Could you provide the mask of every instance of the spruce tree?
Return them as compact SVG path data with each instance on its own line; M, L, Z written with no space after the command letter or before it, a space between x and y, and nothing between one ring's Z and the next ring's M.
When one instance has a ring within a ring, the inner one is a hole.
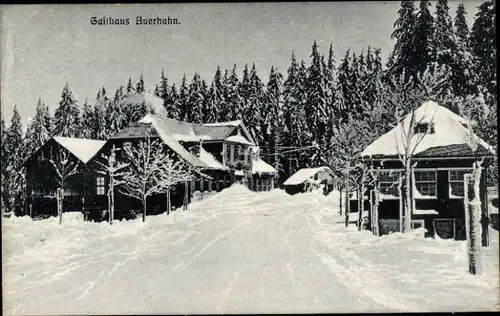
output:
M264 124L262 129L262 133L264 137L263 142L268 148L273 155L272 163L274 168L278 171L281 180L285 174L283 168L284 160L281 154L285 134L288 132L284 123L283 100L283 75L272 66L270 72L269 79L266 90L267 102L263 115L263 120Z
M463 43L467 45L469 38L469 29L467 24L465 7L464 6L462 2L461 4L459 4L457 9L456 14L454 21L455 33L461 43Z
M88 102L87 97L83 105L82 116L82 123L81 136L82 138L91 139L95 138L94 133L94 111L93 113L92 107Z
M2 183L2 186L6 185L8 200L4 202L8 208L16 213L16 215L21 215L23 208L24 190L25 182L24 173L21 167L26 157L24 150L25 149L22 123L21 118L15 105L10 125L6 132L5 143L5 149L8 155L7 157L6 172L7 176L6 183Z
M475 86L480 88L483 87L487 89L487 93L492 96L495 104L496 104L496 52L495 1L490 0L482 3L478 8L475 20L471 29L470 39L470 43L473 55L474 63L474 72L476 75Z
M106 139L107 134L108 136L107 130L106 109L108 105L109 99L107 96L107 93L104 87L100 90L99 90L96 98L96 102L94 108L94 120L93 126L95 139L102 140Z
M63 89L60 102L55 112L54 127L54 135L58 136L73 137L78 137L80 133L80 124L79 109L67 82Z
M249 131L251 135L258 144L262 144L263 137L261 128L263 123L262 116L262 112L264 105L266 101L266 95L264 89L264 85L257 73L256 68L254 63L249 75L249 88L248 99L245 106L242 110L242 118Z
M340 97L340 100L335 100L335 106L334 110L335 114L338 118L338 123L346 121L351 110L350 108L351 90L350 84L351 68L351 53L349 48L345 54L338 69L336 91L336 98Z
M10 157L6 144L7 136L7 130L4 118L0 118L1 122L0 133L0 169L1 183L4 184L0 186L1 190L1 202L0 206L2 210L8 209L9 197L9 192L5 185L8 180L8 175L7 168Z
M179 92L179 98L178 102L179 116L181 121L188 121L188 116L187 116L189 108L189 91L187 83L186 75L184 73L182 80L182 81Z
M225 114L223 117L221 114L221 119L225 121L235 120L238 119L242 119L242 115L241 113L243 106L243 99L240 93L240 82L238 78L236 68L236 64L234 64L230 74L226 81L224 81L224 94Z
M251 118L245 117L248 112L250 98L252 91L252 84L250 78L250 73L248 69L248 64L246 64L243 69L241 81L238 86L238 94L241 98L241 103L232 104L232 111L234 116L237 116L232 119L243 119L244 116L246 120Z
M416 73L423 73L435 60L433 57L433 48L434 26L434 19L429 9L431 5L429 0L421 0L420 2L419 11L416 17L416 22L414 32L414 43L413 57L415 61L415 69Z
M141 93L145 92L145 87L143 75L141 74L140 78L136 85L136 91L137 93Z
M311 63L308 69L307 86L307 90L306 117L308 125L313 132L313 144L317 144L318 148L317 152L312 157L311 165L320 165L322 160L322 152L321 148L325 143L326 129L328 122L327 101L327 87L326 85L324 63L322 56L320 55L316 41L313 42L311 57Z
M180 103L179 105L180 97L174 82L171 87L170 94L170 101L171 105L169 108L168 116L173 119L180 120Z
M448 0L438 0L436 4L436 16L434 26L434 35L433 37L434 41L433 45L434 51L434 58L438 65L444 65L448 68L451 68L451 64L453 60L453 56L452 54L455 48L455 41L454 36L452 19L449 13Z
M399 77L404 72L407 77L411 76L415 77L416 73L416 66L414 58L415 48L415 38L416 16L414 1L401 1L401 7L398 12L399 17L394 24L395 29L391 36L392 39L396 39L396 41L388 63L388 76L392 76Z
M26 155L29 156L35 151L46 143L50 139L50 134L46 127L45 116L45 107L41 99L38 99L36 106L34 118L28 126L26 134Z
M43 103L43 109L44 125L49 135L49 137L52 137L54 128L53 119L48 106Z
M112 100L108 101L108 104L105 111L106 117L106 126L108 135L113 135L117 133L124 125L125 121L125 114L123 110L123 103L125 98L124 91L124 87L120 86L116 91L114 96Z
M126 89L126 95L129 96L135 93L135 89L132 83L132 81L130 77L129 78L128 83Z
M220 108L224 102L223 97L224 99L224 90L222 74L220 68L221 67L217 67L212 83L209 90L208 95L206 102L206 107L203 112L204 112L204 122L217 122L219 119L219 114Z
M188 102L189 106L186 113L186 121L193 123L202 123L203 119L203 114L202 112L205 100L204 90L202 80L199 74L196 72L189 86L188 98Z

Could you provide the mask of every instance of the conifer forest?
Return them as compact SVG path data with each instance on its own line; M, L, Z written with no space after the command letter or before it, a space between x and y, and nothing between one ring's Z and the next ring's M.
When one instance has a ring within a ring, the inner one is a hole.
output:
M431 99L470 119L475 133L497 149L496 13L496 0L479 2L475 12L467 12L461 3L455 13L451 11L447 0L402 1L391 37L395 43L391 52L383 52L389 57L383 61L381 49L369 45L360 51L334 51L331 44L322 47L311 37L310 56L298 56L291 50L288 70L272 67L267 74L258 73L255 64L250 60L245 64L236 64L230 69L222 69L215 64L213 78L203 78L196 72L193 77L168 78L159 64L157 82L145 82L144 78L123 78L123 84L115 92L103 87L94 96L76 101L71 88L71 79L62 89L60 101L57 105L47 105L41 96L35 105L36 113L30 122L23 122L15 106L10 122L1 121L1 152L2 208L19 213L23 208L24 179L22 164L27 157L54 135L104 140L121 129L136 122L151 110L145 103L133 103L129 97L138 93L151 93L161 98L170 118L193 123L202 123L242 120L261 148L261 158L279 170L278 186L292 173L300 168L327 165L336 171L340 186L347 171L362 148L393 127L395 122L424 99ZM498 170L495 166L488 175L489 185L497 185ZM466 15L474 15L473 24L468 26Z

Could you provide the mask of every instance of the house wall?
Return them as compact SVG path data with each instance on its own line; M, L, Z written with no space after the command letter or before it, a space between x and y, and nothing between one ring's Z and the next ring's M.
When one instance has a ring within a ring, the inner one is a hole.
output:
M450 160L438 160L422 161L417 164L416 170L422 170L429 169L436 170L437 196L434 198L429 198L423 199L415 198L415 210L434 210L439 213L436 215L423 215L413 214L412 220L423 220L429 236L433 236L437 233L440 237L445 238L451 237L454 235L457 240L465 240L465 210L464 199L450 196L450 192L449 171L457 168L472 168L473 160L463 159ZM380 234L385 234L391 231L399 231L399 221L400 199L386 199L379 202L379 209L378 213ZM486 170L483 170L481 181L480 189L481 203L486 207ZM394 163L392 164L384 164L384 169L401 168L401 164ZM351 211L357 211L357 200L350 200L350 207ZM365 203L365 210L370 211L370 204ZM486 214L487 210L484 206L482 211ZM366 196L370 196L368 191Z

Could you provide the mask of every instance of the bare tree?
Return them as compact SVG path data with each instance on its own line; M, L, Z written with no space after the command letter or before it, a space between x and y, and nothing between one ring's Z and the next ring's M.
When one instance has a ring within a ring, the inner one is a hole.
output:
M115 187L119 187L125 183L124 175L125 177L125 169L130 165L127 163L121 163L117 161L116 152L120 149L118 149L113 145L109 154L109 155L102 154L101 157L105 162L102 162L96 159L96 163L100 166L98 170L96 170L97 173L108 176L109 181L108 186L108 193L109 223L112 225L114 218L115 205L114 204L114 193Z
M120 189L122 194L135 198L141 201L143 206L143 221L145 221L147 209L147 198L154 194L167 193L167 210L170 211L170 196L171 188L176 184L182 182L186 182L193 178L193 173L198 170L187 163L179 159L175 159L164 147L163 143L158 140L153 140L149 137L144 140L139 141L137 145L128 145L124 147L125 156L130 165L124 173L124 178L126 181Z
M66 188L67 180L72 176L80 172L79 171L80 161L66 150L64 147L60 147L54 151L54 147L50 152L50 158L49 160L54 169L56 173L56 180L58 184L59 188L57 196L58 213L59 219L59 223L62 224L63 205L64 195L64 191Z

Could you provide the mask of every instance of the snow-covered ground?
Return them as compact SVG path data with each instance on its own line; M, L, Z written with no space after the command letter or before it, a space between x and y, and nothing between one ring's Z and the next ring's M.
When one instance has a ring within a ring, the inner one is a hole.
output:
M339 216L335 193L328 197L313 193L290 196L281 191L254 193L239 184L189 206L188 211L148 217L146 224L138 220L108 224L84 223L79 215L66 215L60 227L56 219L32 221L27 218L11 218L2 220L3 248L3 314L146 314L241 313L279 313L429 311L499 310L498 232L492 233L493 245L484 252L485 273L480 277L469 275L467 271L464 242L424 239L420 230L408 235L395 234L377 238L366 232L344 227L343 218Z

